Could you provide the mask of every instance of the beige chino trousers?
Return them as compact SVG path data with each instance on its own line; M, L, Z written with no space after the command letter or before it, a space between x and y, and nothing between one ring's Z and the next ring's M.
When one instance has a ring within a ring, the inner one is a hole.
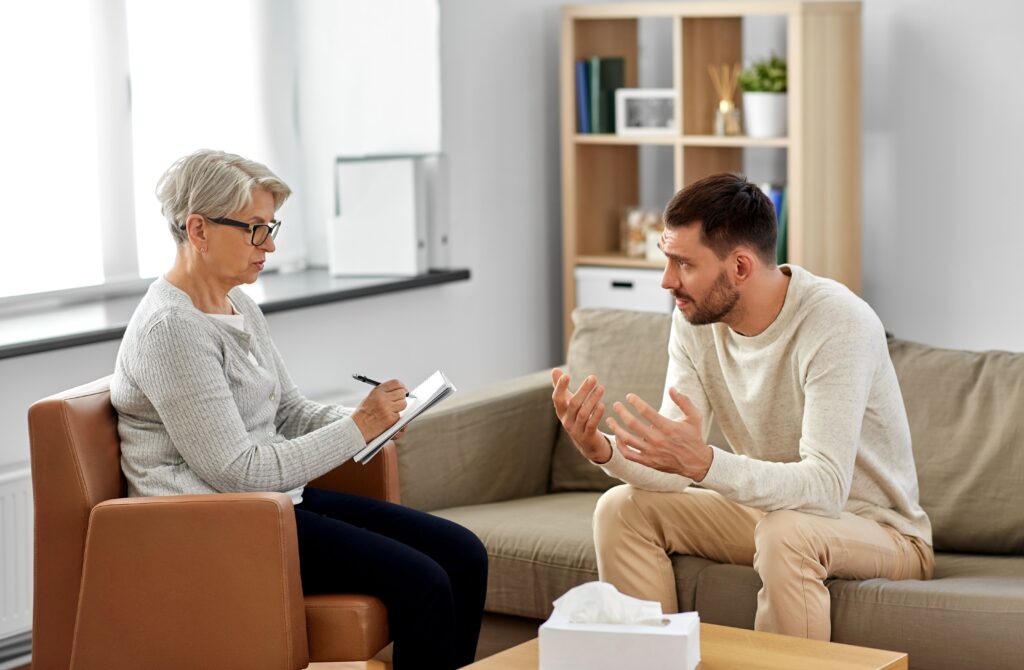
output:
M839 518L828 518L790 510L763 512L731 501L714 491L692 488L680 493L649 492L624 485L608 490L598 502L593 521L599 577L627 595L660 602L665 613L678 612L676 582L669 554L676 553L703 557L717 562L754 566L764 584L758 594L755 630L829 641L831 636L830 597L823 580L830 577L849 579L930 579L934 569L933 549L921 539L904 535L889 526L844 512Z

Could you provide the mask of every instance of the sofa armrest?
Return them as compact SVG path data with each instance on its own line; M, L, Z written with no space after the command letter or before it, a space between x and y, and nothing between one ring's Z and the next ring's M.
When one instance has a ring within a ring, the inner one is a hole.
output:
M196 667L303 668L309 663L303 595L301 590L294 510L288 495L277 493L242 493L120 499L99 503L90 514L71 665L74 670L147 668L153 670Z
M310 482L308 486L369 497L395 503L401 502L399 482L398 453L394 442L389 442L374 458L364 465L350 460L326 474Z
M398 441L399 466L403 503L416 509L430 510L541 495L548 491L552 454L559 426L551 401L551 380L549 371L543 371L485 388L475 392L457 395L412 422L405 436Z

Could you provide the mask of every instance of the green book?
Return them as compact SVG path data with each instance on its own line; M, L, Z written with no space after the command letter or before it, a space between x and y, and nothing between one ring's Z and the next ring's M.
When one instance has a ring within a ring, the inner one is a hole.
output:
M601 133L600 116L600 85L601 59L597 57L591 57L589 60L589 66L588 70L589 78L589 101L590 129L592 133Z
M621 57L593 57L589 59L590 67L590 110L591 132L598 133L615 133L615 90L625 86L625 59Z

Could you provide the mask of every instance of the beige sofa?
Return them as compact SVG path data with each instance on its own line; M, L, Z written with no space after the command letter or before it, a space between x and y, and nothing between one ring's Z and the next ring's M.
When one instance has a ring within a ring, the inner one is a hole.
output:
M923 506L932 519L937 554L935 579L929 581L831 580L833 641L909 652L911 668L1024 668L1024 354L952 352L891 338L890 347L909 415ZM592 511L602 491L618 483L577 455L558 424L552 408L549 371L544 371L476 393L457 396L415 422L398 448L403 503L455 520L476 532L486 544L491 558L487 611L542 620L550 614L552 601L573 586L597 578L591 527ZM606 384L610 401L631 390L657 406L662 393L670 319L664 314L578 309L567 364L576 381L593 372ZM698 557L674 556L680 607L698 611L703 621L752 629L760 579L751 567L719 564Z

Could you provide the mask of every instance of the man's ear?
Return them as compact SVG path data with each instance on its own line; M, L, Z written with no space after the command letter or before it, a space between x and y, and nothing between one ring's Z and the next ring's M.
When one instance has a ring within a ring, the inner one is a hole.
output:
M759 262L753 252L749 249L745 247L739 247L734 251L731 266L734 282L736 285L744 283L751 278Z

